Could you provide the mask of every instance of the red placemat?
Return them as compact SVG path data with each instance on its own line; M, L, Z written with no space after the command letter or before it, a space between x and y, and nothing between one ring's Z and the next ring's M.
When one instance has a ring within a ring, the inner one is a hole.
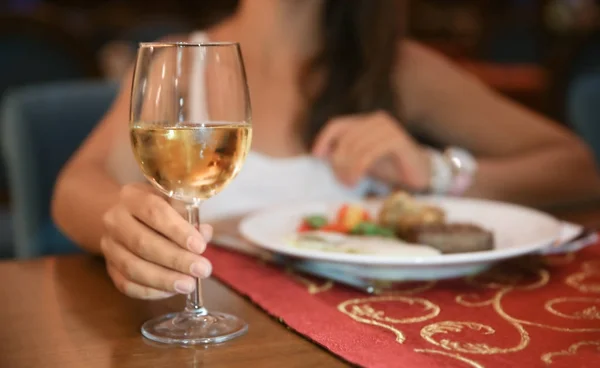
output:
M216 277L253 301L270 314L280 319L291 328L349 362L368 367L553 367L600 367L600 243L576 253L556 256L523 258L506 263L478 276L454 280L398 284L394 289L379 295L368 295L328 281L311 278L269 265L257 259L213 247L206 254L213 263Z

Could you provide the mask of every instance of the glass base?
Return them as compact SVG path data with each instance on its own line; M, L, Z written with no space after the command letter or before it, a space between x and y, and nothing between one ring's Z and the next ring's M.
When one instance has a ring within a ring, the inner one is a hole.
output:
M225 342L245 334L248 330L248 326L244 321L237 317L229 314L218 312L207 312L204 309L199 312L190 312L186 311L164 315L148 321L142 326L141 331L144 337L156 342L168 344L192 345L197 344L213 344Z

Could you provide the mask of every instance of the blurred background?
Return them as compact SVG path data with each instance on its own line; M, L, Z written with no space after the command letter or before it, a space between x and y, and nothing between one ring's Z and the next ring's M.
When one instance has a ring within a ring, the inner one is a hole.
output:
M53 184L59 169L89 132L108 107L117 88L116 83L133 59L137 42L154 40L168 34L179 34L203 27L213 20L202 18L206 7L226 8L236 0L171 0L167 2L90 0L0 0L0 136L3 160L0 169L0 257L25 257L53 253L67 242L54 227L49 217L49 202ZM406 18L411 37L439 50L469 70L499 92L567 126L585 139L600 158L600 60L600 0L411 0L408 14L398 14L399 18Z

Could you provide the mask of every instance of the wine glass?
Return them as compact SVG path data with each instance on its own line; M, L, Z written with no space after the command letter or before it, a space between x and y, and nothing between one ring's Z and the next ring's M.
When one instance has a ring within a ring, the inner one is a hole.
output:
M197 229L200 223L200 203L218 193L232 181L241 169L249 149L252 135L251 111L247 81L239 44L230 42L220 43L141 43L138 50L131 93L130 136L134 154L144 176L161 192L173 200L185 204L188 220ZM181 312L164 315L146 322L142 327L142 334L151 340L171 344L199 344L220 343L242 335L247 331L247 324L237 316L205 309L203 304L201 282L196 278L196 290L188 296L185 309Z

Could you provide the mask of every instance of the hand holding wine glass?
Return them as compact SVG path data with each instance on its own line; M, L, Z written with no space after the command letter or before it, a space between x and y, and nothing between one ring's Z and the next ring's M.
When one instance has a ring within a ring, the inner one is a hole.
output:
M104 214L105 233L102 239L101 248L107 263L107 270L117 288L126 295L141 299L160 299L179 294L188 294L193 292L196 284L194 277L204 278L209 276L212 269L210 262L201 256L212 236L212 227L206 224L201 225L199 231L190 224L148 183L126 184L120 191L119 202Z
M141 170L153 187L166 197L184 204L187 212L187 224L182 223L166 200L140 187L124 187L121 205L108 212L105 221L115 235L104 241L103 249L122 266L109 268L113 280L137 291L149 297L160 297L173 292L189 292L185 311L165 315L146 322L142 327L142 335L157 342L180 344L220 343L241 335L247 331L247 324L237 317L226 313L208 311L204 306L200 279L210 273L210 264L201 255L213 231L200 223L200 203L217 194L233 180L243 165L251 143L251 113L247 82L239 45L235 43L142 43L138 51L132 87L130 133L132 149ZM129 216L155 232L141 231L135 232L124 231L121 222ZM126 243L129 247L121 246L112 239L130 236ZM153 272L148 272L150 263L154 267ZM139 291L138 285L147 288ZM150 242L160 245L148 246Z

